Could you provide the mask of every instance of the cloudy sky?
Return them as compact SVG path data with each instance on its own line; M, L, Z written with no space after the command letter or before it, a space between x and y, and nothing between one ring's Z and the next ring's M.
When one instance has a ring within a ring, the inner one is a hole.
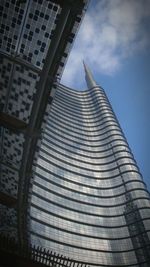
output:
M61 82L66 85L78 90L80 89L84 90L86 87L82 62L83 58L90 68L97 82L104 88L116 114L137 162L150 190L150 119L149 121L150 113L150 36L150 0L91 0L86 14L82 23L63 75Z

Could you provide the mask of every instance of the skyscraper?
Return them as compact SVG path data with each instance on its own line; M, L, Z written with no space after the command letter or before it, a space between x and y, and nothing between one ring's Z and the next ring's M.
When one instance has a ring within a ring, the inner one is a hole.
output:
M79 92L58 83L56 91L44 133L43 133L38 161L35 167L34 181L33 185L31 203L30 214L31 226L30 231L32 243L40 245L47 248L52 248L57 252L61 253L81 262L87 263L92 266L110 266L119 267L123 266L142 267L148 267L150 263L150 197L134 158L106 95L103 89L95 82L89 69L85 66L86 79L88 87L86 91Z
M88 90L84 92L77 92L58 83L60 77L87 4L87 0L29 0L23 1L5 0L0 2L0 94L1 98L0 111L1 136L0 153L0 241L2 235L15 237L18 251L27 244L34 244L57 252L73 259L72 263L85 263L98 266L138 266L147 267L149 260L149 223L150 217L149 194L145 186L127 143L103 90L95 83L89 70L85 67ZM64 257L56 257L59 265L64 266ZM5 266L5 258L11 254L6 245L6 252L2 266ZM3 242L0 242L0 264L3 253ZM48 264L56 267L56 262L49 260ZM35 248L34 253L36 259L40 257ZM28 254L32 255L33 250L28 250ZM22 261L24 264L24 249ZM65 266L70 266L71 260Z

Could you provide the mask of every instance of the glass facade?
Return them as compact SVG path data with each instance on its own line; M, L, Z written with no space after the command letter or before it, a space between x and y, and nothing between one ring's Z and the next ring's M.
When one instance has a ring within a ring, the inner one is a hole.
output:
M132 154L103 89L97 86L81 92L73 90L62 85L58 85L55 94L45 131L43 135L38 159L35 170L30 212L31 224L31 241L44 247L54 249L55 251L79 261L87 263L94 266L137 266L148 267L150 259L150 200L148 192Z

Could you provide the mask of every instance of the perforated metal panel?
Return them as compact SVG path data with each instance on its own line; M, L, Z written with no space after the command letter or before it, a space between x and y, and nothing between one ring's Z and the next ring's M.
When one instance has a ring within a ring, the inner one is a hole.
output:
M32 185L32 162L36 162L38 155L38 151L36 148L36 142L40 143L41 133L45 126L53 97L49 95L52 89L52 85L61 75L77 29L82 16L82 11L85 5L84 1L80 0L74 3L70 1L57 1L28 0L24 1L10 0L0 0L0 100L0 115L6 115L0 118L1 125L0 138L0 191L16 200L26 196L26 201L30 196L30 181ZM9 228L11 228L11 234L16 237L16 223L12 229L9 223L14 215L14 220L18 221L16 207L11 208L0 205L0 210L1 214L5 214L6 219L0 222L2 232L10 234ZM41 103L37 109L36 104L43 84L43 94L46 90L48 96L41 98ZM21 203L22 212L24 215L27 209L24 199L24 208ZM43 72L43 68L51 70L45 76ZM36 126L31 130L33 121L36 116ZM52 64L48 66L50 59L53 58ZM64 14L70 14L71 11L73 13L65 18ZM66 18L68 18L68 24L66 24ZM24 188L28 184L25 193ZM38 119L41 121L38 125ZM33 142L29 143L32 138ZM50 51L50 58L48 57Z
M15 56L20 57L26 61L35 65L41 69L43 66L49 45L53 36L54 30L56 26L61 9L60 6L55 4L48 1L45 1L43 6L43 1L38 1L34 0L32 1L5 1L5 3L1 3L0 8L1 13L0 28L1 37L0 38L0 47L3 51Z

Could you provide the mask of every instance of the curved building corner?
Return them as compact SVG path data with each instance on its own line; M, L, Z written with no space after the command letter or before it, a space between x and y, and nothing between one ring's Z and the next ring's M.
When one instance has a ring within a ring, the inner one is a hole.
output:
M31 239L34 244L39 244L44 247L53 249L58 252L68 256L79 262L88 264L91 266L106 266L121 267L125 266L140 267L148 267L150 263L150 198L144 182L128 145L105 93L102 88L97 85L85 91L79 92L58 83L55 95L49 115L47 124L42 139L39 156L36 166L34 177L30 214L31 224Z

